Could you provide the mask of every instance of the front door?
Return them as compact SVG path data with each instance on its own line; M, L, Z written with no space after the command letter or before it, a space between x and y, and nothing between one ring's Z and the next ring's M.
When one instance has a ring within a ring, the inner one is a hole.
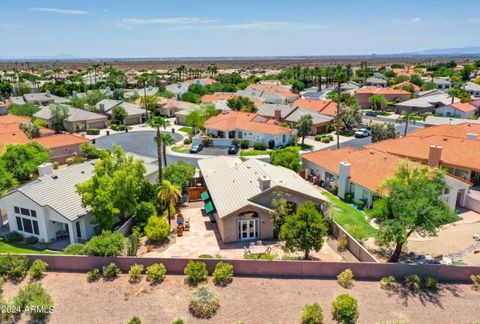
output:
M249 219L245 220L239 220L239 240L252 240L258 238L258 219Z

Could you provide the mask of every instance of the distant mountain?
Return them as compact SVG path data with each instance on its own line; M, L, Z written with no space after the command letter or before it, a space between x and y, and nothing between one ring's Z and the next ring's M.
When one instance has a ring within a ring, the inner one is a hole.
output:
M480 56L480 46L470 46L468 47L454 48L432 49L425 50L421 51L406 53L403 54L418 55L472 55L479 54Z

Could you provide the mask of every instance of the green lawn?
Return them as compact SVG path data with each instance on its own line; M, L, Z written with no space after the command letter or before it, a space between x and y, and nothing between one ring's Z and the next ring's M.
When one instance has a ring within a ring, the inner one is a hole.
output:
M192 128L191 127L187 127L185 126L178 129L178 131L179 131L187 133L191 133L192 132Z
M25 254L58 254L59 252L52 251L45 249L39 249L23 243L9 243L5 242L4 237L0 237L0 253L4 253Z
M191 148L188 146L174 146L171 148L173 152L182 153L186 153Z
M265 155L269 155L270 153L270 151L264 150L243 149L240 152L240 156L254 156Z
M372 227L368 222L366 218L366 215L349 204L344 202L338 197L326 191L322 191L322 195L323 194L329 198L335 208L339 209L333 214L337 223L347 230L352 236L360 236L364 238L373 237L377 234L377 230ZM350 233L349 229L352 225L356 225L355 227L359 229L360 235L354 235Z

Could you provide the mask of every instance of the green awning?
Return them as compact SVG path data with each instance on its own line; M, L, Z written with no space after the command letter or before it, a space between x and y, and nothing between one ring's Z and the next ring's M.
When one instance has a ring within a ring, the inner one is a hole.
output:
M211 214L211 213L215 212L215 208L212 202L213 201L209 201L209 202L205 204L205 210L207 214Z
M201 200L205 202L210 199L210 196L208 192L206 191L204 192L202 192L201 195Z

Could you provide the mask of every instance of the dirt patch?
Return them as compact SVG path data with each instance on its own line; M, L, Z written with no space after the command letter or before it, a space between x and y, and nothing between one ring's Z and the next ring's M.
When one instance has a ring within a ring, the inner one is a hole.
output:
M473 291L469 285L442 285L438 294L419 293L412 295L402 290L390 292L380 289L378 282L356 282L352 289L347 290L339 286L337 282L332 280L247 278L235 278L231 284L222 288L214 286L210 278L209 283L220 296L221 309L212 320L199 320L191 316L188 311L188 302L193 289L184 283L184 276L168 276L164 282L153 287L143 278L139 284L129 284L127 275L122 275L115 281L100 281L93 283L87 283L85 274L63 273L48 273L41 281L55 301L55 310L50 319L50 323L126 323L132 316L139 316L143 323L171 323L174 319L181 318L187 323L234 323L238 322L253 323L294 323L298 322L302 307L308 303L318 302L324 310L326 323L333 322L330 313L332 300L339 294L347 292L359 300L359 323L390 322L424 323L431 322L472 322L480 320L480 292ZM15 296L20 286L25 285L27 280L18 285L4 284L4 296L8 301Z

